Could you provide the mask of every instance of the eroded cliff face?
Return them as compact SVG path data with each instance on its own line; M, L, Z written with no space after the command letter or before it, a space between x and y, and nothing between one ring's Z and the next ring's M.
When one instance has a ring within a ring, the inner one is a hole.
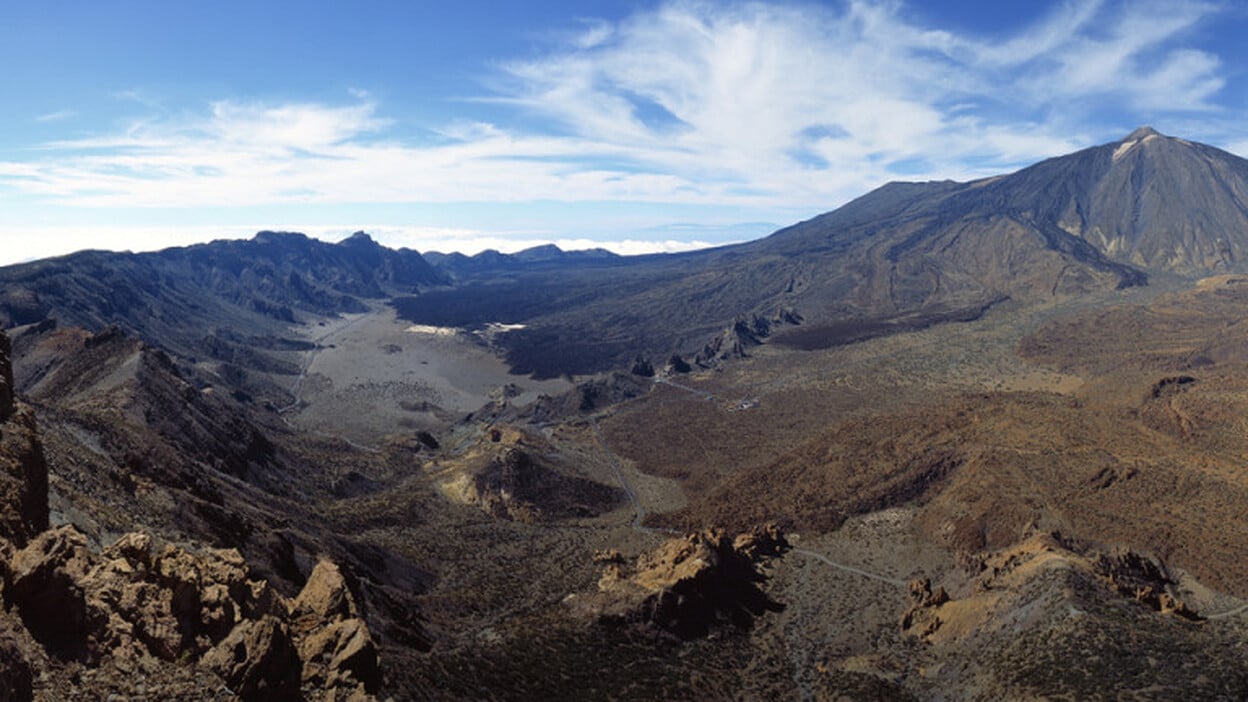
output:
M168 699L369 699L382 683L377 648L338 566L322 560L297 598L285 598L252 572L236 549L188 549L169 544L159 545L143 531L126 534L102 550L90 547L88 538L71 524L49 529L48 476L32 409L14 398L8 339L0 333L0 701L110 697L115 694Z

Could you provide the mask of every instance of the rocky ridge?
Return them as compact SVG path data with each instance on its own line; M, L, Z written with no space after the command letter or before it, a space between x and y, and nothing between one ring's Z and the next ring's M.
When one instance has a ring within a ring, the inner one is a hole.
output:
M598 592L571 596L568 602L576 611L605 625L652 632L685 640L702 637L719 628L750 629L755 619L770 611L783 609L782 605L770 599L758 585L767 579L760 569L763 562L786 551L789 545L778 527L771 525L730 537L723 530L710 529L667 540L652 551L640 555L631 568L615 553L597 554L597 560L609 563L598 583Z
M102 698L114 693L161 698L218 699L366 699L381 683L376 647L342 575L332 563L320 562L297 598L287 599L252 574L237 549L194 551L172 545L157 546L150 535L140 532L126 534L102 550L91 549L86 536L71 525L48 528L47 468L40 449L32 411L6 393L0 411L0 546L0 687L11 700L57 699L94 694ZM5 387L12 388L7 337L0 334L0 365Z
M1028 698L1042 690L1045 697L1098 698L1105 689L1116 689L1123 695L1152 694L1158 699L1177 699L1176 693L1196 699L1231 699L1243 683L1232 662L1235 636L1210 625L1179 598L1180 587L1159 559L1121 548L1105 551L1072 541L1056 533L1039 532L1006 549L980 553L964 562L968 578L948 577L951 595L924 577L909 583L909 605L899 623L909 640L923 642L929 660L962 660L958 666L931 664L926 674L930 681L971 697L975 691L985 698L1010 699Z
M474 443L442 455L432 465L442 492L456 502L472 504L493 517L520 522L545 522L561 519L596 516L615 508L625 499L619 489L587 478L539 434L506 424L491 425Z

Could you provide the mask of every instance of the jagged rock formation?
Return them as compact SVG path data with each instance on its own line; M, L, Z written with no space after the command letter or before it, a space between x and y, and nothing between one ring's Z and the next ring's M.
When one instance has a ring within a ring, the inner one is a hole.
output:
M676 374L682 374L691 372L692 368L689 363L682 358L679 354L673 354L669 359L664 369L664 375L670 376Z
M648 378L655 376L655 370L653 364L643 356L639 354L634 360L632 367L630 372L635 375Z
M940 626L942 622L934 610L949 601L949 596L942 586L933 591L930 579L920 578L908 582L908 593L910 606L903 614L900 622L901 628L922 638L932 635Z
M587 614L603 624L656 631L683 639L702 637L714 629L727 626L743 630L751 627L755 618L784 607L769 598L758 586L765 578L758 568L762 562L783 552L789 546L775 525L749 531L731 539L723 530L706 530L666 541L654 550L638 557L631 572L616 564L609 565L598 583L598 592L573 597L569 601L576 611Z
M169 545L157 550L148 534L129 533L98 554L88 548L86 538L70 525L46 531L4 563L4 604L15 613L38 646L31 657L52 667L76 663L113 674L140 668L161 668L162 664L197 665L219 678L232 693L245 700L314 698L335 690L375 691L380 682L376 648L341 577L327 584L316 572L300 596L290 603L265 582L252 578L242 557L233 549L194 553ZM306 602L341 602L337 610L306 606ZM345 638L345 646L326 641L335 636ZM320 571L337 567L322 563Z
M535 422L545 422L590 414L601 409L645 394L651 387L649 380L631 373L616 373L578 383L572 390L556 396L543 395L528 408L526 417Z
M1119 548L1110 553L1103 553L1096 556L1094 567L1096 573L1105 579L1109 586L1119 593L1164 614L1172 614L1191 619L1201 618L1185 602L1174 595L1175 582L1162 562L1131 550Z
M747 357L750 349L760 345L782 325L800 325L801 317L791 310L783 309L768 317L754 315L747 319L741 317L707 343L695 358L695 363L703 367L711 367L724 360Z
M317 564L302 592L290 605L290 615L299 657L303 662L303 683L314 687L359 692L375 692L382 681L377 649L339 567L330 561L322 560Z
M326 561L318 565L300 595L291 602L253 575L235 548L193 552L172 545L156 548L150 535L140 532L128 533L100 552L89 548L87 536L71 525L48 529L47 466L40 451L31 410L12 399L6 395L0 442L0 700L32 700L38 687L42 699L64 697L66 675L73 676L72 694L106 694L117 691L143 693L147 687L127 674L137 671L158 676L173 668L158 696L170 697L188 694L251 700L317 698L349 692L359 698L377 690L381 680L376 647L338 568ZM12 387L7 338L0 334L0 368L6 387ZM95 671L89 682L76 670ZM188 664L200 672L186 674Z
M933 589L930 579L922 578L909 582L909 606L900 619L902 631L929 642L951 641L971 637L995 628L994 612L1012 610L1021 603L1014 600L1031 596L1034 583L1057 575L1071 583L1068 591L1081 597L1120 598L1143 605L1146 610L1193 620L1201 617L1174 595L1176 584L1160 561L1131 550L1119 548L1107 553L1087 549L1064 539L1060 534L1040 532L1009 548L980 554L965 561L973 577L968 597L952 599L943 586Z

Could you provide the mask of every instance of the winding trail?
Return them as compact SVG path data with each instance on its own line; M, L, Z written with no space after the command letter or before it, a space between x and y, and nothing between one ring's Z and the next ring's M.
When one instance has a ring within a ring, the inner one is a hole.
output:
M324 348L324 342L333 336L343 333L351 327L371 315L371 311L335 327L312 339L313 348L308 351L299 373L289 390L293 400L287 405L277 410L279 416L287 427L292 429L324 438L343 442L355 449L369 453L378 454L383 452L378 448L358 443L346 437L323 431L298 427L286 415L298 409L302 402L301 392L302 386L315 359Z
M803 555L814 558L833 568L874 580L903 588L908 585L902 580L870 572L857 567L835 562L820 553L806 549L794 547L790 551Z
M721 401L716 396L709 392L690 387L673 381L668 378L656 376L653 380L654 384L664 384L690 393L701 397L709 401Z
M279 414L284 414L297 408L301 402L301 392L303 383L307 376L310 367L324 347L323 342L332 336L345 331L352 326L366 318L371 313L365 313L354 319L349 321L342 325L331 329L311 340L313 348L309 350L300 370L289 391L292 396L292 402L278 410Z
M1204 617L1208 620L1217 620L1226 619L1231 617L1248 611L1248 604L1245 604L1227 611L1215 614L1207 615Z
M636 531L652 534L656 533L672 535L682 534L679 530L648 527L644 526L643 522L647 513L633 488L627 481L620 467L617 457L611 450L600 428L597 416L591 416L590 421L597 439L601 445L616 478L632 505L635 513L630 526Z
M652 534L680 535L685 532L673 529L646 527L642 524L647 513L635 490L627 481L616 457L601 430L597 416L591 416L590 421L594 432L608 460L616 479L624 491L633 507L635 515L630 526L637 531ZM835 562L824 555L808 549L793 547L791 551L817 560L835 569L902 588L906 587L906 583L902 580L871 572L852 565Z

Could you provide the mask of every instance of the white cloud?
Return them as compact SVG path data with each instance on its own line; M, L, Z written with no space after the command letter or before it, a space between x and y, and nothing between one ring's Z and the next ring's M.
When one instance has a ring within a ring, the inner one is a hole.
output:
M35 117L35 121L41 123L59 122L70 119L78 115L74 110L60 110L53 112L39 115Z
M470 115L446 125L428 125L430 141L400 140L391 136L392 119L366 92L354 91L348 105L219 101L189 116L155 108L118 132L50 143L30 158L0 162L0 191L59 205L113 208L221 208L309 203L637 202L757 208L830 208L890 179L975 178L1086 145L1103 134L1070 133L1080 110L1094 110L1107 101L1166 113L1208 108L1224 84L1217 56L1181 44L1184 34L1216 11L1207 3L1069 3L1011 37L985 39L916 24L901 3L852 0L840 11L824 7L743 3L671 2L616 23L587 21L541 57L506 63L504 89L482 101L541 117L541 131ZM147 106L158 104L145 94L119 95Z
M1031 30L1003 43L969 43L960 47L971 54L973 64L984 70L995 66L1010 69L1002 78L1014 82L1019 89L1011 93L1034 107L1065 109L1087 100L1119 100L1131 107L1171 111L1204 110L1225 82L1216 74L1221 65L1216 57L1205 52L1176 46L1190 30L1218 13L1220 7L1204 1L1110 3L1099 2L1067 3Z

